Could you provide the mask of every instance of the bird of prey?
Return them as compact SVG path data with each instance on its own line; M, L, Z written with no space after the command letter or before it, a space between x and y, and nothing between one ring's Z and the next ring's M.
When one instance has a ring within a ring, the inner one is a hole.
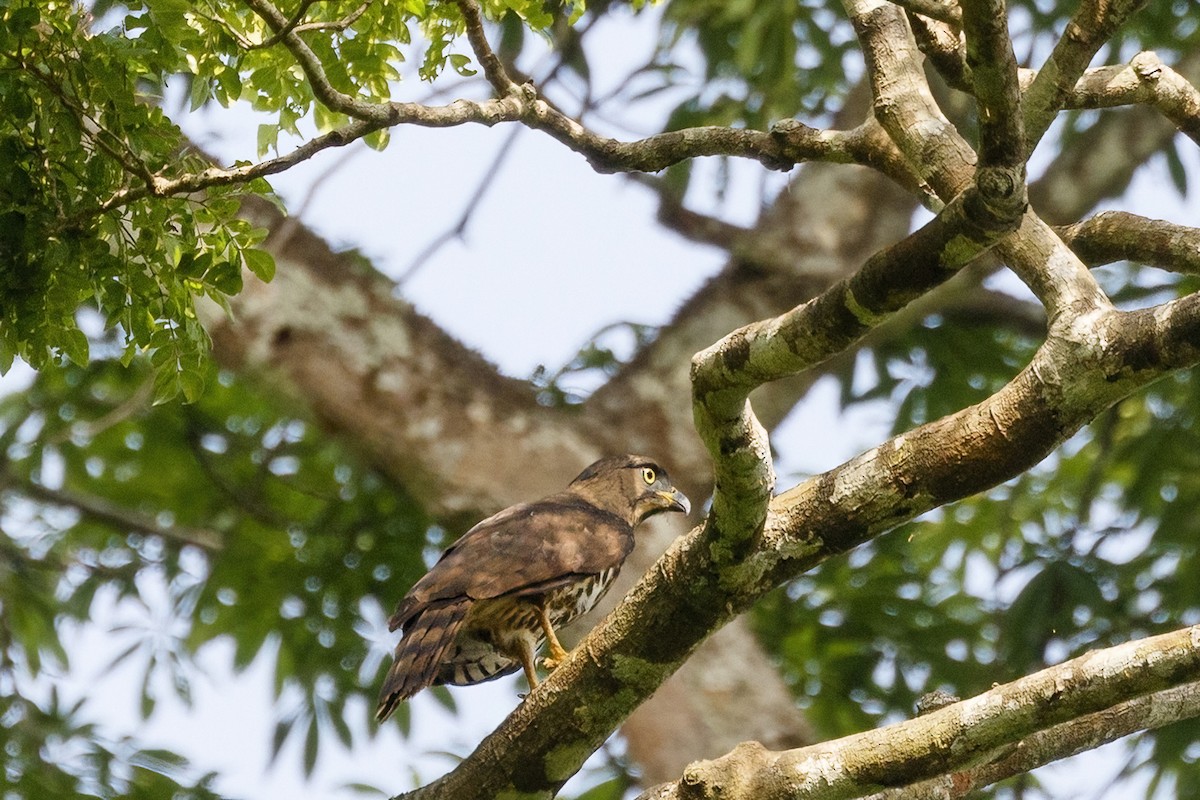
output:
M403 632L381 692L376 718L382 723L400 703L427 686L438 684L465 685L490 680L523 669L531 688L538 683L534 654L544 640L550 650L542 665L552 670L568 656L554 631L594 607L611 584L632 549L634 528L649 516L666 511L690 512L690 502L670 481L665 470L649 458L627 455L605 458L589 466L561 492L535 502L512 506L480 522L443 552L438 562L411 588L389 620L389 629Z

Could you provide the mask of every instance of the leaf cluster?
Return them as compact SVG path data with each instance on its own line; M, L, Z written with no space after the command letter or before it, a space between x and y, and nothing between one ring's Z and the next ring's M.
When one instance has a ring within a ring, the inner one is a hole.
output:
M147 717L155 712L162 675L177 696L188 702L197 653L215 640L233 642L233 668L239 672L263 657L273 660L278 720L275 752L291 734L302 738L305 769L313 769L319 747L337 741L348 748L363 731L374 732L368 710L391 647L383 610L424 571L423 555L439 542L440 529L431 529L419 508L308 423L223 374L194 405L151 405L155 369L142 358L125 367L110 359L41 373L27 394L6 398L0 409L0 427L8 458L4 473L5 557L0 572L0 601L4 622L0 661L21 678L8 686L9 700L32 713L38 706L23 687L38 675L66 668L68 622L89 620L98 592L117 597L134 621L112 632L123 646L112 663L136 664L142 673L140 712ZM23 728L14 718L3 735L13 737ZM86 702L70 713L86 716Z
M156 26L91 34L86 16L75 3L13 1L0 4L0 220L0 372L6 371L18 356L37 368L66 358L80 365L89 361L89 344L76 319L81 306L98 308L107 326L121 330L127 359L140 350L151 350L165 376L158 387L160 400L181 391L194 399L203 385L200 362L209 342L195 315L195 300L205 295L220 301L240 289L243 267L266 277L272 269L269 257L253 249L263 235L237 216L239 191L267 192L265 183L213 191L204 197L143 198L155 180L200 170L208 164L199 154L183 152L180 132L155 101L170 74L178 70L182 57Z

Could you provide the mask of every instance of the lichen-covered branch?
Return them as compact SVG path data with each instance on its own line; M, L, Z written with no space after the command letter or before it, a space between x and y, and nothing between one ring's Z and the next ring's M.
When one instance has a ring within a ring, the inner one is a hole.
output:
M695 356L692 363L693 411L697 430L708 449L714 463L714 494L707 535L714 545L716 569L741 562L748 547L761 529L773 483L767 438L750 405L749 393L761 385L800 372L839 352L913 300L943 282L1017 226L1014 217L997 213L972 186L915 233L872 256L862 269L809 302L778 317L744 326Z
M1200 717L1200 683L1189 683L1123 702L1107 709L1062 723L1026 737L1011 747L1005 748L992 760L900 788L887 790L867 796L864 800L927 800L932 797L946 800L967 797L973 792L1002 780L1026 773L1045 765L1101 746L1140 731L1157 729L1180 721Z
M453 772L405 797L468 800L518 792L531 797L551 797L634 708L689 656L698 643L777 585L923 512L991 487L1032 467L1106 407L1171 370L1200 362L1200 296L1193 295L1162 307L1135 312L1097 311L1082 340L1049 338L1027 367L997 394L981 403L901 435L772 499L762 533L747 545L742 560L732 565L706 525L677 541L601 626L589 634L568 660Z
M1025 94L1024 107L1026 144L1028 152L1033 150L1052 122L1097 52L1129 18L1132 14L1145 5L1146 0L1085 0L1067 25L1066 30L1040 68Z
M1103 109L1136 104L1147 105L1156 109L1192 140L1200 144L1200 91L1180 73L1160 60L1157 54L1151 51L1144 51L1134 56L1128 64L1098 67L1084 72L1070 92L1064 94L1061 99L1062 107L1072 109ZM1023 70L1021 75L1022 85L1031 85L1036 79L1033 71Z
M1200 676L1200 625L1099 650L913 719L830 742L786 752L772 752L755 743L746 743L720 759L693 764L677 783L652 789L640 795L640 800L840 800L865 796L889 787L900 787L966 769L984 762L1006 759L1022 740L1072 720L1077 725L1089 715L1102 714L1128 700L1195 683ZM1176 708L1176 713L1200 712L1200 702Z
M1009 179L1024 184L1024 137L1017 63L1008 31L1008 18L1004 0L962 0L963 28L966 44L966 61L971 70L974 90L979 109L980 141L978 169L1007 168L1018 173ZM1024 191L1022 186L1017 190L1023 202Z
M1106 211L1086 220L1056 229L1060 236L1084 262L1093 267L1125 260L1131 261L1179 273L1200 275L1200 229L1120 211Z
M732 333L695 357L693 369L694 393L698 401L718 409L727 402L731 411L755 387L811 367L843 349L891 314L942 283L1016 227L1011 219L993 215L973 187L958 197L935 218L899 242L876 253L856 273L805 304L776 318L753 323ZM721 395L732 393L727 401Z

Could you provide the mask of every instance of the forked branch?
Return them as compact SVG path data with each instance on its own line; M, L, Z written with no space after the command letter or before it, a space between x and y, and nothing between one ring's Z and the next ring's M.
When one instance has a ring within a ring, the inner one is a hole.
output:
M1200 715L1200 694L1195 683L1200 676L1200 625L1099 650L910 720L826 743L784 752L770 752L756 743L746 743L720 759L693 764L677 783L650 789L638 800L843 800L870 795L884 788L906 786L1009 759L1026 738L1062 727L1084 728L1092 715L1101 715L1135 699L1170 690L1191 689L1172 693L1177 702L1170 715L1157 724ZM1131 714L1122 727L1138 730L1155 721L1146 702L1143 714Z

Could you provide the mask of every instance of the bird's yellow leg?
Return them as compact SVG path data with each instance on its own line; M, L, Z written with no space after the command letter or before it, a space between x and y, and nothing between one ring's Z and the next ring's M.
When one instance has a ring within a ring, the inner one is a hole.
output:
M526 638L520 637L518 645L518 655L524 671L530 690L538 686L539 680L536 669L533 645Z
M536 606L539 623L546 637L549 651L548 656L542 660L543 666L550 671L556 668L567 658L568 653L558 640L543 603L538 605Z

